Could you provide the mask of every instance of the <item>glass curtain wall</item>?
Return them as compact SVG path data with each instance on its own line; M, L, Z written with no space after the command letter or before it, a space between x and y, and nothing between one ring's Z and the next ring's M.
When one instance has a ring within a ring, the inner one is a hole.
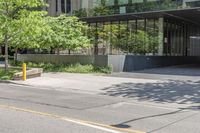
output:
M158 31L158 19L136 19L138 20L117 21L110 22L94 23L90 23L91 29L93 29L91 34L89 35L95 34L95 39L93 36L93 43L97 50L94 50L96 55L97 53L102 55L109 54L124 54L145 55L157 55L158 53L159 38Z
M200 27L195 25L191 25L187 28L189 28L188 33L189 38L188 42L189 40L188 51L188 55L191 56L200 56L200 51L199 53L200 49Z
M108 54L122 54L145 55L153 55L176 56L195 56L200 55L199 51L200 49L200 26L177 19L165 17L163 24L163 29L161 29L160 24L160 18L156 19L140 19L121 21L102 22L94 23L90 23L90 35L93 41L95 54L105 55ZM162 55L159 51L163 51ZM162 36L159 35L162 34Z
M200 40L198 40L198 39L200 35L200 27L197 25L192 24L190 23L184 22L180 20L175 19L165 18L164 25L164 55L175 56L186 56L197 55L195 51L197 51L198 47L200 44Z
M71 0L61 0L61 12L63 13L70 14L71 12ZM55 5L57 6L59 5ZM57 8L59 7L55 7ZM57 10L59 9L55 9Z

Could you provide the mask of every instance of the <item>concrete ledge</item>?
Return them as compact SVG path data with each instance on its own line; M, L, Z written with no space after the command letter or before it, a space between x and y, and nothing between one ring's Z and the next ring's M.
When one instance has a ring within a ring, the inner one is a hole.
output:
M43 72L43 69L41 68L30 68L32 69L28 69L27 72L27 79L38 77L40 77ZM22 78L23 73L21 72L17 73L14 75L13 81L14 80L21 80Z

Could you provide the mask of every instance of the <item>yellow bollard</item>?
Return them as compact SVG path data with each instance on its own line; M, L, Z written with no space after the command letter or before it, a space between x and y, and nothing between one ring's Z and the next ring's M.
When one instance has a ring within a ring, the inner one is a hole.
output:
M23 72L22 79L24 81L26 81L27 77L26 68L26 63L23 63L22 68Z

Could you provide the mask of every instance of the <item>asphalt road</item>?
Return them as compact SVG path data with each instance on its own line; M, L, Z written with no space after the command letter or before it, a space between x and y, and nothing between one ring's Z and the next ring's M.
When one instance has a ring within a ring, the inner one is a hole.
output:
M1 122L0 127L0 132L3 133L49 133L63 133L67 132L74 133L80 133L78 132L85 133L107 133L106 129L92 127L73 122L56 119L50 117L38 115L33 113L29 113L22 111L18 111L10 109L1 108L0 111L1 116L0 119Z
M0 83L0 133L121 133L140 133L144 132L155 133L200 133L200 112L199 108L188 108L188 105L178 107L172 103L166 106L161 103L152 102L151 104L144 101L135 101L128 98L124 98L102 95L77 92L52 90L31 87Z

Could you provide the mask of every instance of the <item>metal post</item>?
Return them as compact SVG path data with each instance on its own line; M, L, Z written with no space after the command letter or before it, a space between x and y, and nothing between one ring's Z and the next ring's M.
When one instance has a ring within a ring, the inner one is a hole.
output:
M26 81L27 77L26 68L26 63L23 63L22 68L23 72L22 79L24 81Z

